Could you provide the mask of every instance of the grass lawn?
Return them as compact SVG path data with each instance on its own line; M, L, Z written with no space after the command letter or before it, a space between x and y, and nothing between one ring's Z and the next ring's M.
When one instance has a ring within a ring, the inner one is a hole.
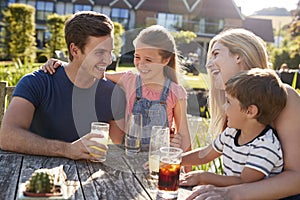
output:
M15 65L12 61L5 62L1 61L0 64L0 80L4 81L8 81L9 85L13 86L16 85L19 80L22 76L35 70L38 69L41 65L40 63L36 63L32 66L19 66ZM179 76L179 80L180 82L187 90L192 89L198 89L202 88L207 89L208 87L208 77L207 73L200 73L199 75L195 76L190 73L186 74L182 72ZM135 70L135 67L131 66L117 66L117 71Z
M208 77L207 73L201 73L197 76L192 75L191 73L187 74L182 73L181 75L180 73L179 79L183 86L187 89L199 89L201 88L208 89L208 85L209 81L208 82ZM133 67L128 67L118 66L117 68L117 72L118 71L135 70L135 68Z

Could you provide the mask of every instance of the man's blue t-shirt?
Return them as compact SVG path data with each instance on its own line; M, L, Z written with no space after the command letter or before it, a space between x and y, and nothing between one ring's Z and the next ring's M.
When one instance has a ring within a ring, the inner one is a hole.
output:
M59 67L54 75L46 74L41 70L32 73L25 76L20 80L15 89L13 95L24 98L31 102L35 108L33 119L29 130L45 138L54 139L70 142L77 140L82 136L90 132L90 126L91 122L96 121L108 122L115 119L116 120L123 118L126 104L124 93L112 82L104 79L96 81L94 85L86 89L76 87L69 79L65 72L64 67Z

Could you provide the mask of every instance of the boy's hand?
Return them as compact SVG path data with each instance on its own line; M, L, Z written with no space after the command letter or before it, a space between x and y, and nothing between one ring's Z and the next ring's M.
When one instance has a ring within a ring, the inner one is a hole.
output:
M193 186L198 185L200 184L201 174L204 171L198 170L200 171L193 171L186 173L181 174L180 177L179 184L182 186Z

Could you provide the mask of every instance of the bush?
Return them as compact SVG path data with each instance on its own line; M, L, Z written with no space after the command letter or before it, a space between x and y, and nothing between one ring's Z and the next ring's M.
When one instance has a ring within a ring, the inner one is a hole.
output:
M23 64L28 62L33 63L35 59L36 53L35 25L34 20L35 8L29 5L23 4L13 3L8 6L7 9L3 10L2 15L3 13L3 30L1 31L1 35L3 38L3 42L2 44L5 51L1 53L6 53L8 58L12 58L14 60L19 59Z
M15 86L18 82L24 75L32 72L35 70L39 69L39 68L41 64L37 63L32 65L21 65L13 62L9 63L0 62L0 80L3 81L7 81L9 86Z

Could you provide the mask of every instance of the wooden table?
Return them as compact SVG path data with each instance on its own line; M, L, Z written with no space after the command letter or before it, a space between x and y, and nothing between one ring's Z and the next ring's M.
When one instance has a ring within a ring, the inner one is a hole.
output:
M78 200L85 199L89 200L100 199L108 200L139 199L160 199L157 195L157 182L149 177L149 172L143 168L143 164L148 160L148 152L140 152L136 157L129 157L125 155L124 147L120 145L109 145L107 160L102 163L97 163L83 160L77 161L64 158L28 155L2 151L0 149L0 195L1 199L13 200L14 199L31 199L24 196L22 192L22 187L36 169L45 168L51 169L63 165L63 169L67 177L65 191L63 196L57 197L54 199L74 199ZM179 188L179 199L183 199L190 193L189 189Z

